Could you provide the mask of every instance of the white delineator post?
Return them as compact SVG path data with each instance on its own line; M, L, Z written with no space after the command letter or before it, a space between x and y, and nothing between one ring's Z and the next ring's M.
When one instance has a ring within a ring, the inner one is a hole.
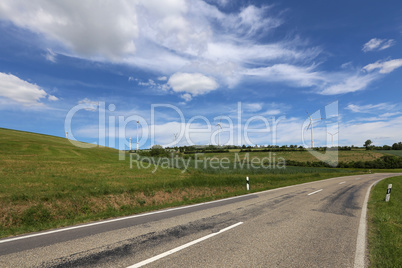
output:
M392 184L389 184L388 187L385 201L388 202L389 202L390 198L391 191L392 187Z
M132 148L131 147L132 143L131 145L131 136L129 139L129 150L130 152Z
M249 177L246 177L247 183L246 188L247 186L247 191L249 191Z
M138 136L138 129L139 121L137 121L137 144L136 149L137 153L139 149Z

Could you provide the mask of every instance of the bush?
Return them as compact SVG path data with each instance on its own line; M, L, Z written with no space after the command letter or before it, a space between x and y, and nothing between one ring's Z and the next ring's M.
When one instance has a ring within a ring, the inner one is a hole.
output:
M154 145L153 147L152 145L151 151L150 149L149 155L153 157L167 157L169 156L169 152L165 150L162 146L158 145Z

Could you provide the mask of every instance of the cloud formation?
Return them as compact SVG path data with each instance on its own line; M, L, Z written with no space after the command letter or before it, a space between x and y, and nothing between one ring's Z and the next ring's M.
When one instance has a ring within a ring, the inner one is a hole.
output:
M373 38L365 44L364 45L362 49L363 52L376 51L384 50L394 45L395 45L395 41L392 39L381 39Z
M320 94L325 95L335 95L342 94L359 91L366 89L367 86L378 77L375 75L365 75L357 74L355 75L345 77L341 83L337 83L325 88L319 92Z
M138 34L138 27L135 7L132 1L127 1L119 0L99 3L98 1L90 0L83 2L64 0L57 1L33 0L28 2L21 0L4 0L0 6L0 18L6 20L12 21L15 25L29 30L33 32L42 34L51 42L55 41L62 44L71 54L83 57L107 59L113 61L117 61L128 55L135 53L135 45L134 41Z
M225 13L215 5L227 6L230 1L174 0L165 1L153 0L117 0L100 4L96 0L80 1L61 0L57 1L33 0L28 2L21 0L3 0L0 6L0 19L10 21L17 26L38 34L38 38L45 39L45 59L56 63L56 55L60 54L94 60L123 63L152 71L158 78L144 82L140 82L142 86L156 87L168 92L158 81L165 82L170 77L167 83L178 94L187 101L198 95L206 94L220 87L234 87L245 78L259 79L268 82L279 82L295 88L311 88L311 92L326 95L333 95L359 91L366 89L372 81L380 77L374 70L378 69L381 74L389 73L402 66L402 59L374 63L365 66L364 70L371 73L326 72L319 69L319 57L322 53L322 49L296 37L287 37L282 40L259 42L286 22L272 6L264 5L260 6L246 5L236 11ZM364 52L388 49L396 43L393 39L381 39L373 38L362 47Z
M389 111L395 108L395 105L387 103L380 103L378 104L359 105L353 104L349 104L346 108L346 109L356 113L371 113L381 111Z
M59 99L53 95L49 95L45 90L41 89L38 85L30 83L19 78L11 74L0 73L0 97L6 98L16 102L25 106L25 107L34 106L42 106L41 100L47 97L49 101L55 101Z
M201 73L231 88L238 83L249 69L267 67L273 64L286 64L290 61L298 68L304 68L304 62L309 62L321 52L316 48L301 49L299 40L290 40L267 43L256 43L255 39L272 31L282 24L283 20L275 15L270 6L257 7L253 5L248 5L233 13L224 13L214 5L200 0L187 1L181 0L160 1L156 0L118 0L108 3L99 4L94 0L80 2L65 0L55 1L33 0L28 3L21 0L4 0L0 6L0 19L11 21L16 25L38 34L38 38L46 37L46 58L54 63L56 54L63 54L87 59L125 63L158 72L160 77L168 77L178 72ZM60 47L64 47L64 51L60 51ZM254 71L254 76L260 75ZM221 0L221 4L228 3Z
M386 62L380 61L378 61L374 63L366 65L363 69L370 72L371 71L378 69L379 69L379 73L385 74L393 71L398 68L402 67L402 59L393 59L395 60L384 61Z
M167 83L172 89L175 92L182 93L186 93L182 97L187 101L191 100L192 97L205 94L211 91L216 90L220 85L212 78L199 73L180 73L180 72L172 75L169 79Z

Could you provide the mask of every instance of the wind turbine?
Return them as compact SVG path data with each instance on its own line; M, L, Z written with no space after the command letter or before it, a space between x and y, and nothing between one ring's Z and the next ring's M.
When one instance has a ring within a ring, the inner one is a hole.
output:
M333 134L329 132L326 132L330 135L331 135L332 142L332 146L330 147L333 147L333 136L339 133L337 132Z
M222 129L221 124L221 118L219 122L217 125L219 127L218 130L218 147L220 147L220 130Z
M316 121L320 120L323 118L313 119L312 118L308 112L306 110L306 112L308 115L310 119L310 123L306 130L308 130L308 128L311 128L311 148L314 148L313 131L313 122Z
M175 143L175 147L177 147L177 142L176 141L178 134L179 133L175 133L174 135Z

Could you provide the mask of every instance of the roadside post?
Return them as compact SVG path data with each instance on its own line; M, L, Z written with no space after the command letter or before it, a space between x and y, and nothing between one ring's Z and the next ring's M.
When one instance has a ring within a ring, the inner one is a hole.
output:
M246 188L247 186L247 191L249 191L249 177L247 177L246 181L247 179L247 181Z
M388 187L386 196L385 201L388 202L389 202L390 198L391 191L392 187L392 184L389 184Z

